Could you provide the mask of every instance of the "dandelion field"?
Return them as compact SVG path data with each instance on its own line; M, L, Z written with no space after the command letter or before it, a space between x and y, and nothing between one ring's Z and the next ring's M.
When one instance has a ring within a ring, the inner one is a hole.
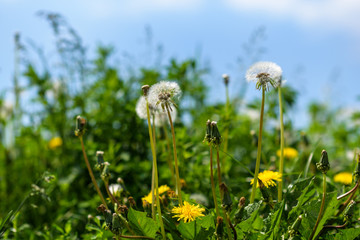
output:
M247 88L258 88L258 98L249 102L244 102L244 95L228 96L234 80L227 74L218 77L225 88L217 93L223 96L224 102L211 102L210 83L205 81L205 76L212 73L193 58L181 61L174 59L160 66L143 67L116 61L116 53L112 47L100 45L90 58L79 35L58 15L44 15L52 27L55 40L55 54L50 58L33 44L23 41L20 35L15 36L16 65L12 90L16 101L10 106L0 94L0 239L232 239L360 239L360 213L358 188L360 183L360 112L355 111L345 116L342 108L334 109L324 104L314 102L308 106L309 124L301 128L295 127L290 114L298 100L298 93L291 85L291 78L284 85L281 66L271 62L253 62L242 75Z

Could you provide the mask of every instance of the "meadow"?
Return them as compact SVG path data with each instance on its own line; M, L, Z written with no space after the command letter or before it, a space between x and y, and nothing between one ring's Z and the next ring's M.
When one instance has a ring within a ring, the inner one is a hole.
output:
M13 85L14 104L9 104L5 98L5 91L0 97L0 239L214 239L360 239L359 209L360 157L360 112L313 102L308 107L309 124L301 128L295 127L290 114L298 100L298 91L291 87L291 79L284 83L281 66L271 62L252 62L243 74L243 81L247 88L258 88L258 97L250 102L244 101L244 92L230 97L229 92L234 80L227 74L218 77L225 89L216 93L227 100L223 102L212 102L211 82L204 81L211 71L194 58L184 60L172 59L168 62L150 67L116 61L116 51L112 46L99 45L95 53L89 54L79 35L60 15L44 13L43 17L49 22L54 35L56 52L49 55L32 42L24 41L18 33L14 38L16 58Z

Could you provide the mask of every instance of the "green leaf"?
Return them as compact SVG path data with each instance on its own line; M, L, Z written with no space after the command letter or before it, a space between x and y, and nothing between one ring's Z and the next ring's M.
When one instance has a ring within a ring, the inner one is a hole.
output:
M181 221L179 225L178 224L178 229L181 234L183 238L190 239L207 239L207 237L211 234L213 234L215 230L215 226L214 219L212 215L205 215L207 216L197 218L196 220L191 222L185 223Z
M279 209L276 210L271 217L271 226L269 230L266 235L267 236L269 236L270 237L265 239L280 239L280 236L277 236L278 233L280 229L280 223L282 214L284 209L285 204L285 200L284 202L283 200L279 208Z
M353 228L349 229L342 229L336 234L334 239L339 240L352 240L360 236L360 228Z
M130 223L134 228L138 232L143 235L150 237L155 238L157 232L159 228L158 224L152 219L147 217L145 212L143 212L137 211L131 208L130 207L128 215L128 219Z

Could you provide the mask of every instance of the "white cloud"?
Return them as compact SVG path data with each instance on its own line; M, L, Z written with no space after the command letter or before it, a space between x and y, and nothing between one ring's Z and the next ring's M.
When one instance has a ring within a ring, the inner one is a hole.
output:
M96 17L104 18L108 17L119 16L127 17L128 16L140 16L147 13L154 13L167 11L170 12L186 11L193 10L197 9L201 4L204 0L121 0L123 1L115 0L104 0L100 1L96 0L83 0L81 5L82 5L86 8L87 12Z
M358 25L360 21L360 0L226 0L227 5L235 9L248 12L253 11L262 12L274 16L292 18L301 23L309 25L318 24L327 27L334 27L347 28L354 31L360 31Z

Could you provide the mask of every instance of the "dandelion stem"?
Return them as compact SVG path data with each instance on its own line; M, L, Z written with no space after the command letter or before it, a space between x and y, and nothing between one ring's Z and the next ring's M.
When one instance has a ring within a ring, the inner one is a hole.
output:
M218 178L219 190L220 188L220 184L222 183L221 172L220 160L219 153L219 147L217 144L216 148L217 152L217 170Z
M322 216L324 209L325 204L326 190L326 175L327 174L323 173L323 193L322 200L318 217L313 230L311 235L309 239L310 240L312 240L315 236L316 231L322 217Z
M229 120L230 102L229 95L228 86L229 85L225 84L226 94L225 116L225 123L224 138L223 151L226 152L228 151L228 145L229 127ZM221 158L221 163L223 167L223 171L225 168L225 160L226 156L223 156L222 160Z
M174 128L170 112L169 108L167 104L165 104L171 128L173 144L173 149L175 165L176 183L176 193L178 196L179 205L181 206L183 205L181 193L181 187L179 173L178 163L176 147L175 134Z
M79 137L81 144L83 154L85 162L87 166L89 174L97 192L100 197L102 202L106 208L107 210L108 208L108 207L104 198L100 190L93 173L86 154L83 140L82 136L79 136Z
M152 210L152 216L153 220L156 220L155 211L155 173L155 162L153 158L152 173L151 190L152 198L152 202L151 206ZM156 151L156 146L155 131L153 131L153 136L152 141L153 139L154 148ZM155 125L154 124L155 120L155 116L153 114L153 130L155 129Z
M284 131L283 114L282 99L281 90L281 86L278 87L279 100L279 104L280 120L280 130L281 134L280 139L280 162L279 171L281 175L282 180L278 182L278 202L282 201L282 197L283 181L284 177L283 179L284 158Z
M262 132L263 128L263 118L264 112L265 96L265 92L266 88L264 85L262 88L262 101L261 106L260 121L259 136L258 143L257 156L256 163L254 180L252 190L250 201L250 203L253 203L255 199L257 183L258 183L258 177L260 165L261 151Z
M167 147L167 160L169 167L171 175L171 177L174 187L176 187L176 182L174 170L173 164L171 158L170 152L171 152L169 140L166 127L164 126L166 125L163 125L163 129L166 143Z
M147 117L148 125L150 141L152 153L153 161L153 172L155 176L154 182L156 194L156 200L157 210L159 217L161 229L161 233L164 240L166 239L163 221L162 219L161 208L159 199L158 188L158 177L156 157L156 152L155 145L152 128L151 126L150 117L149 104L147 99L146 97ZM154 197L153 197L152 206L154 205ZM154 196L154 191L152 191L152 193Z
M212 191L213 198L216 212L217 217L220 217L220 213L216 196L215 187L215 185L213 173L213 159L212 146L210 146L210 176Z
M117 205L120 206L120 203L118 201L113 195L109 189L109 187L108 182L104 181L106 191L113 204L115 203L119 204Z
M341 196L336 199L338 200L342 198L342 196L346 195L344 196L348 195L348 193L351 193L347 200L342 204L337 214L335 215L338 216L344 211L346 207L350 202L353 198L359 186L360 181L360 177L356 184L354 188L347 193Z

